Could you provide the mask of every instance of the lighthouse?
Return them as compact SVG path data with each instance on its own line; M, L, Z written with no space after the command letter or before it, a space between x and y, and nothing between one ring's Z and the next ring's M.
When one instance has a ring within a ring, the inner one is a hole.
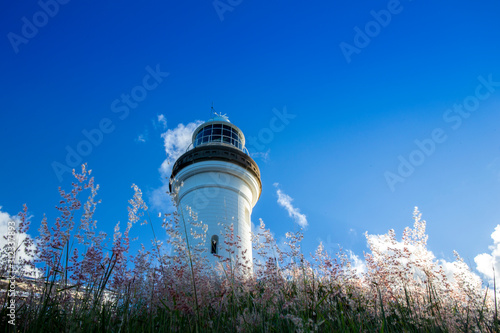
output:
M201 125L193 132L191 145L185 153L178 158L174 164L170 180L170 191L174 196L181 219L186 227L188 240L191 245L199 244L200 238L191 235L189 221L193 220L206 226L206 232L202 246L206 257L212 265L224 258L230 258L233 264L237 259L252 262L251 221L251 213L260 196L262 188L259 169L256 163L249 155L245 145L245 136L239 128L230 122L227 116L221 114L213 113L211 119ZM239 246L228 251L224 240L230 241L227 234L232 224L233 241L239 239Z

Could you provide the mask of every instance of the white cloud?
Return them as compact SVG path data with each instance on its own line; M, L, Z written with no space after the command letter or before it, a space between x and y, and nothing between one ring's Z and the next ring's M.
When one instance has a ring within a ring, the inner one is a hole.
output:
M388 234L380 235L370 235L366 233L365 234L367 238L367 244L376 258L380 253L383 257L389 253L394 253L398 251L410 253L409 260L414 261L418 258L422 263L427 262L429 263L435 260L436 258L432 251L428 250L425 244L419 243L416 244L411 242L397 241L393 230L390 230ZM408 260L405 258L400 258L401 263L406 264Z
M166 129L167 127L167 122L166 118L163 114L159 114L157 117L157 121L161 126L162 124L163 129Z
M166 161L168 165L174 162L181 155L185 152L188 147L192 142L192 135L194 131L202 122L197 120L196 122L192 122L185 125L181 123L174 129L170 129L166 132L161 135L164 140L164 144L165 150L167 157L165 161L162 165L162 170L166 170L163 168Z
M269 161L270 149L269 149L265 152L258 152L250 153L250 156L254 159L259 158L263 161L267 163Z
M489 279L493 279L493 269L495 261L495 259L492 255L485 253L484 253L477 255L474 259L474 260L477 266L476 267L479 272L483 274Z
M457 283L464 280L479 285L481 284L479 276L470 270L455 251L456 261L450 262L443 259L437 259L433 252L427 249L426 244L421 242L406 242L403 240L399 241L395 239L394 231L390 230L388 234L380 235L370 235L366 233L367 243L375 260L384 259L390 257L394 264L405 266L409 265L410 270L414 275L415 278L424 278L426 274L424 271L438 273L439 269L442 269L448 281L456 286L460 286Z
M145 143L146 141L146 136L144 134L140 134L136 139L136 140L134 141L139 142Z
M146 143L148 141L149 137L149 132L147 128L146 128L143 133L139 134L135 139L134 141L138 143Z
M2 212L2 206L0 206L0 254L4 251L3 249L5 245L7 245L8 240L3 237L8 235L9 230L8 228L10 223L14 222L17 227L20 221L17 216L12 216L5 212ZM33 258L27 252L24 243L25 240L31 237L25 233L16 233L14 236L15 247L18 248L16 254L16 262L20 262L22 260L29 260ZM25 265L24 269L25 273L29 274L33 274L33 268ZM35 250L35 246L33 245L28 249L31 251Z
M439 265L443 268L443 270L448 280L453 283L457 281L457 277L463 279L465 278L468 282L473 283L480 285L482 284L481 278L471 270L470 270L468 265L459 257L457 253L455 253L457 260L453 261L454 262L449 262L443 259L438 260Z
M365 262L365 260L360 258L355 253L350 250L347 250L348 255L352 266L351 267L356 270L356 274L360 275L367 272L367 268Z
M162 186L152 191L150 198L151 207L164 211L170 211L172 208L170 200L167 194L168 190L169 180L174 162L184 153L192 142L192 134L197 127L202 124L202 121L197 120L186 125L179 123L175 129L169 129L160 136L164 139L164 143L166 158L162 163L159 169L162 182ZM163 118L166 126L166 120L163 115L159 115L158 119L159 123Z
M8 223L13 220L16 220L16 217L11 217L8 213L4 212L1 211L2 207L1 205L0 207L0 233L3 237L0 237L0 248L3 248L7 242L4 238L3 236L8 234Z
M437 265L436 258L432 251L428 250L426 246L426 237L423 233L425 230L425 226L415 224L415 229L406 228L405 232L408 238L403 237L401 241L396 240L396 236L394 230L389 230L387 234L381 235L369 235L366 231L367 244L372 256L377 265L383 267L389 271L395 272L403 270L408 270L415 280L425 280L427 273L432 273L437 274L439 269L439 265Z
M438 259L439 264L443 269L444 272L446 276L449 281L454 281L454 276L460 272L459 268L457 267L456 262L449 262L444 259L440 259L439 261Z
M500 281L500 225L497 225L493 233L491 234L494 244L488 247L492 254L484 253L480 254L475 257L474 260L475 261L477 270L481 273L491 281L493 281L494 274L492 269L494 269L497 281Z
M277 199L278 204L287 210L288 213L290 217L292 217L297 224L304 228L307 227L308 223L306 216L306 215L300 213L300 210L292 205L292 203L290 203L294 200L288 195L283 192L278 188L277 190L278 200ZM274 187L278 187L279 183L274 183Z

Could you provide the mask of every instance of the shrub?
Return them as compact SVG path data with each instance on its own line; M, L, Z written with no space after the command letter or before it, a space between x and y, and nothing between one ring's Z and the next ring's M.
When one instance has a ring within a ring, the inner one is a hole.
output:
M166 238L166 245L154 238L149 249L142 245L136 254L130 254L130 230L138 222L147 217L141 224L148 224L156 234L140 189L133 184L134 194L130 201L128 222L124 231L117 223L112 240L104 232L98 232L94 213L99 202L96 198L99 187L84 164L80 175L74 172L75 180L69 193L59 188L61 199L56 207L61 214L51 226L44 216L35 241L28 237L21 242L25 251L22 259L15 263L17 293L14 297L16 310L16 330L26 332L90 332L97 331L126 332L153 331L158 332L301 331L383 331L388 332L497 331L496 308L491 291L482 287L482 283L456 253L455 275L449 278L427 247L426 223L415 208L413 228L406 228L401 241L397 241L393 230L382 236L367 236L370 253L365 253L366 271L356 270L347 253L340 250L333 259L321 244L308 260L301 250L302 232L288 233L284 248L279 246L261 219L258 233L252 235L254 250L253 267L248 258L220 258L218 267L208 267L203 242L191 246L187 241L188 229L194 237L203 239L206 228L193 211L185 219L176 213L162 216L161 239ZM12 298L5 292L1 318L2 331L14 330L14 326L8 324L8 306ZM27 233L30 223L26 205L18 216L16 233ZM9 281L8 247L1 252L1 273L3 281ZM228 225L225 246L231 252L239 246L239 240ZM83 205L79 199L85 193L89 194ZM9 290L10 284L6 282L1 289Z

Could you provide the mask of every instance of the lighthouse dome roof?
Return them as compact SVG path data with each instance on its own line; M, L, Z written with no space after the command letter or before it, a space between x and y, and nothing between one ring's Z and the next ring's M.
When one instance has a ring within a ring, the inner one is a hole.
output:
M219 114L215 113L214 114L210 119L209 121L221 121L230 123L230 122L227 116L222 114L223 113Z

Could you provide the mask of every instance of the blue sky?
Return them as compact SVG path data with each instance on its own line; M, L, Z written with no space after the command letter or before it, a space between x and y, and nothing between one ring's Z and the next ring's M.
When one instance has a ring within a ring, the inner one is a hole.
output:
M313 252L320 240L333 252L339 244L360 256L367 250L364 233L381 234L392 228L399 234L412 223L413 206L419 207L428 223L429 247L440 259L452 260L456 249L472 267L476 255L491 252L491 234L500 222L500 43L500 4L495 1L355 1L198 1L130 2L114 3L42 0L1 2L0 83L0 201L1 211L13 215L27 202L36 228L44 213L50 218L56 218L57 186L68 187L72 177L66 172L54 172L54 163L67 166L68 149L88 151L82 158L94 172L102 201L96 216L102 229L110 233L117 221L127 221L127 201L132 195L131 183L139 185L150 201L164 184L160 168L166 157L163 133L199 120L208 120L211 104L260 144L250 149L262 172L263 193L252 214L254 223L261 217L279 238L297 226L278 201L278 189L292 198L292 205L308 218L303 250ZM284 126L273 132L274 117L285 112L289 115ZM81 143L97 128L101 133L89 147ZM138 242L149 243L149 232L136 231L142 237ZM167 126L157 119L163 114Z

